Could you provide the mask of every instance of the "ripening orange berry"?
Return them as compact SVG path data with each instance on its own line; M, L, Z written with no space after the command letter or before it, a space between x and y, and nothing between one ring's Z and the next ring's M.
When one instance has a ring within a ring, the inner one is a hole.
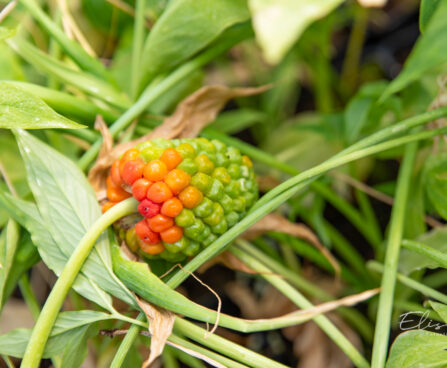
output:
M182 161L182 157L181 155L176 149L172 148L168 148L166 149L165 149L160 158L160 160L164 162L169 170L171 170L175 168Z
M174 218L175 217L182 211L183 207L182 203L181 202L178 198L174 197L164 202L161 208L161 214L165 215L166 216Z
M124 182L128 185L133 185L134 182L139 179L143 177L143 171L145 167L145 164L141 161L135 160L131 160L133 161L128 161L124 164L123 169L121 176Z
M160 253L165 249L162 243L153 244L147 244L141 241L140 243L139 241L139 245L142 251L148 254L152 255L156 255Z
M147 198L156 203L161 203L173 197L173 193L172 192L167 185L163 182L156 182L150 186L147 192Z
M165 163L159 160L153 160L151 161L145 165L144 170L144 177L148 180L155 182L156 181L160 181L164 179L168 172L168 169Z
M184 171L180 169L174 169L169 172L165 178L165 182L175 195L179 193L185 188L189 185L191 178L189 174L188 174Z
M139 201L141 201L146 198L147 193L148 189L152 183L148 180L144 178L142 178L135 181L132 186L132 193L135 199Z
M132 195L127 192L121 187L114 184L109 176L106 181L107 185L107 192L106 190L107 197L110 201L115 202L119 202L130 197Z
M174 225L174 222L172 218L159 214L147 220L148 223L151 230L155 232L161 232L165 230L166 230Z
M146 220L144 219L140 221L135 225L135 231L138 236L141 240L143 242L147 244L156 244L160 242L160 236L158 233L151 230Z
M115 202L109 201L105 203L104 204L102 207L102 213L104 213L114 206L117 203Z
M119 165L119 161L115 161L112 165L110 171L110 175L111 179L116 186L121 186L122 183L123 185L123 181L120 174Z
M201 191L195 187L191 186L189 186L183 190L178 196L178 197L182 203L185 208L191 209L195 207L200 203L203 198L203 195Z
M183 236L183 229L177 226L173 226L168 229L160 233L161 237L162 240L167 243L174 243L180 240Z
M128 161L136 160L141 159L140 156L140 152L139 150L135 148L131 148L124 153L119 162L119 170L121 174L122 174L125 163Z

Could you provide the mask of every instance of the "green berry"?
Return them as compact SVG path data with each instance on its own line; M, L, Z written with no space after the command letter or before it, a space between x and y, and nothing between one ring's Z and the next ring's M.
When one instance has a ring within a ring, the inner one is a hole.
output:
M190 226L194 224L196 220L194 214L191 210L184 208L183 208L179 215L178 214L176 218L175 216L175 222L177 226L184 227Z

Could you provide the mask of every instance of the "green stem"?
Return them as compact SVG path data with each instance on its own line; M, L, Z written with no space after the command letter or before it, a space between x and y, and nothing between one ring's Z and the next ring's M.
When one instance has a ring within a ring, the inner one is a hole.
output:
M335 159L329 160L290 179L277 187L281 187L279 191L274 198L270 197L268 201L262 200L267 196L276 189L276 188L266 194L255 204L253 209L238 223L226 232L211 245L206 248L202 251L184 266L184 270L177 271L171 278L178 284L184 281L188 276L189 272L193 272L204 263L224 250L227 245L250 226L275 209L294 195L316 178L327 171L357 159L361 158L407 143L414 141L428 138L442 133L446 129L441 129L406 135L403 137L381 143L371 147L352 152L339 156ZM258 205L261 201L263 205Z
M398 176L395 200L392 211L390 223L390 231L386 249L385 260L385 268L382 279L381 286L381 293L379 299L375 333L372 356L372 368L381 368L385 366L390 329L397 270L400 248L403 232L409 188L412 174L414 161L417 151L418 143L413 143L406 146L402 165Z
M135 212L137 202L132 197L116 205L99 218L83 237L67 262L52 290L33 329L29 342L25 351L21 368L36 368L39 366L43 351L59 311L68 292L88 255L95 244L98 237L112 224L117 220L122 217Z
M15 368L15 366L11 359L7 356L5 355L1 355L1 356L8 368Z
M447 295L446 295L411 278L401 274L397 272L396 276L398 281L404 285L414 290L418 291L422 294L439 301L447 305ZM384 266L378 262L374 261L370 261L367 265L368 268L372 270L384 274Z
M136 0L135 13L134 29L133 36L131 68L131 94L134 99L137 96L140 71L140 63L142 52L144 40L145 26L145 18L144 11L145 13L146 0Z
M299 307L303 309L313 308L313 305L304 296L286 282L280 277L276 275L272 275L271 270L242 250L237 247L232 247L228 250L232 253L244 263L251 268L260 273L260 276L264 278ZM369 363L365 359L352 344L338 329L328 318L322 315L313 318L314 322L341 348L357 367L364 368L369 367Z
M111 125L110 130L112 137L116 137L118 133L129 126L133 120L137 117L151 104L163 94L168 91L177 84L194 71L208 63L214 59L223 52L234 45L238 40L229 38L224 42L220 43L204 52L192 60L184 64L170 74L165 78L159 82L150 84L143 92L137 101L117 120ZM98 139L93 145L79 160L79 165L84 171L94 159L98 153L101 147L102 139Z
M238 239L237 242L238 247L248 254L256 258L275 273L282 276L306 294L321 301L327 302L328 301L334 300L333 296L321 289L316 285L286 267L265 254L250 243L242 239ZM351 325L355 327L366 341L372 342L373 331L369 321L360 313L357 310L343 307L338 309L339 314L352 324Z
M139 334L140 326L135 324L132 324L124 338L121 343L116 353L110 366L110 368L120 368L122 365L130 348L138 335ZM137 321L145 321L146 317L144 313L140 313L137 317Z
M30 311L32 316L34 320L37 320L41 309L39 304L31 288L30 282L27 274L23 274L18 283L19 288L23 298Z

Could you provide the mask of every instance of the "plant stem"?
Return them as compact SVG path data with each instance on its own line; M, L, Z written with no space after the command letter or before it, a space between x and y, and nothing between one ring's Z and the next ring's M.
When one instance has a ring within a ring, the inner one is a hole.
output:
M19 288L23 298L30 311L32 316L34 320L37 320L40 313L40 306L31 288L30 282L27 274L25 273L20 279L18 283Z
M131 96L135 99L137 95L139 78L140 64L144 40L145 28L145 17L144 13L146 4L146 0L136 0L135 11L134 32L133 36L131 68Z
M301 294L280 277L272 274L271 270L242 250L237 247L232 247L228 250L232 253L244 263L251 268L260 273L260 275L292 301L299 307L305 309L314 307L302 294ZM320 315L313 318L314 322L341 348L357 367L364 368L369 367L369 365L365 358L362 356L352 344L327 317Z
M119 203L108 211L98 219L83 237L69 259L54 286L33 329L29 342L25 351L21 367L24 368L38 368L45 346L59 311L68 292L88 255L95 244L98 237L112 224L117 220L122 217L135 212L137 203L136 199L130 198Z
M424 295L437 300L447 305L447 295L446 295L411 278L401 274L397 272L396 276L398 281L412 289L418 291ZM372 270L384 274L384 266L378 262L374 261L370 261L367 265L368 268Z
M171 278L176 284L180 284L189 276L188 272L193 272L204 263L224 250L228 244L249 227L282 204L302 189L320 175L339 166L360 158L407 143L418 140L425 139L440 134L447 129L443 129L428 131L412 134L399 138L378 144L374 146L353 152L349 152L339 156L335 159L329 160L292 178L288 180L263 196L252 208L245 218L244 218L221 236L212 244L203 250L184 266L184 270L177 271ZM277 188L279 188L279 195L277 192L275 197L266 201L263 199ZM258 204L262 202L262 206Z
M397 182L396 194L391 216L389 237L387 243L385 258L385 267L381 284L381 292L379 299L375 333L372 356L372 368L382 368L385 364L390 330L394 291L396 280L397 268L405 218L405 214L414 161L417 151L418 143L413 143L406 146L402 163Z
M324 302L334 300L332 296L325 291L321 289L316 285L292 271L265 254L247 241L242 239L238 239L237 242L238 247L248 254L256 258L275 273L280 275L287 279L298 288L304 291L305 294ZM355 327L366 341L372 342L373 332L372 327L367 319L360 313L356 310L342 307L337 310L341 316L342 316Z

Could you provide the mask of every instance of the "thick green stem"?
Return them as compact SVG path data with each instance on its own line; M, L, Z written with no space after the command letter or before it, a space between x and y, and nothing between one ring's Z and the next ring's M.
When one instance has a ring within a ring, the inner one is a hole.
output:
M145 20L144 11L145 13L146 0L136 0L135 12L134 31L132 50L131 73L131 94L134 99L137 95L138 89L138 85L140 73L140 63L143 47L144 42L145 24Z
M237 247L231 247L230 250L233 254L249 267L260 273L260 276L264 278L299 307L305 309L314 307L304 296L280 277L276 275L272 275L271 270L242 250ZM365 359L352 344L338 329L328 318L322 315L313 318L314 322L341 348L357 367L364 368L369 367L369 363Z
M59 311L68 292L88 255L95 244L98 237L112 224L117 220L122 217L135 212L137 203L136 199L130 198L116 205L98 219L81 240L79 244L70 257L61 274L55 284L50 294L34 327L22 361L22 368L35 368L39 367L41 358L47 341Z
M391 216L389 237L387 242L385 258L385 267L381 284L381 292L379 300L372 356L372 368L380 368L384 367L386 359L389 336L390 332L394 293L395 287L400 248L403 232L410 183L412 175L413 166L418 147L417 143L413 143L406 146L403 160L397 182L396 194Z

